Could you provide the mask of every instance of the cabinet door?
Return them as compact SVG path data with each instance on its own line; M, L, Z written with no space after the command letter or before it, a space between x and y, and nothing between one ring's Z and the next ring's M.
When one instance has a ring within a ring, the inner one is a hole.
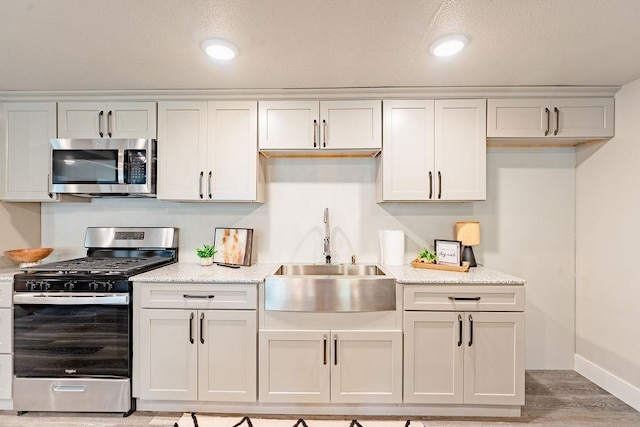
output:
M199 325L198 384L198 399L207 401L234 402L255 402L257 385L257 336L256 311L204 310L198 312Z
M140 313L140 333L138 338L140 342L140 398L155 400L196 400L198 396L198 358L197 323L196 312L189 310L148 310L142 309Z
M106 127L107 137L110 132L112 138L136 138L155 139L157 134L156 129L156 102L108 102L106 108Z
M383 107L384 127L384 149L382 155L382 201L418 201L433 200L434 196L434 107L434 100L407 100L403 101L384 101Z
M58 102L58 138L98 138L107 137L106 132L106 121L107 107L105 102L98 102L89 101L85 102Z
M311 149L318 148L319 101L260 101L259 106L259 149L264 150Z
M464 402L472 404L497 404L524 405L524 352L525 346L524 337L524 313L474 312L465 312L466 326L464 372Z
M547 108L550 112L551 107L549 99L543 99L534 98L530 99L488 99L487 126L487 137L508 137L513 138L544 137L550 134L551 127L550 116L546 111Z
M10 354L0 354L0 399L12 399L12 388L13 374L12 355Z
M402 403L402 331L332 331L331 344L331 401L335 403Z
M2 191L2 199L8 201L58 201L58 196L49 193L50 153L50 139L56 138L56 104L52 102L46 103L11 103L5 103L6 121L6 141L2 151L5 153L3 167L6 179Z
M5 309L0 309L0 353L5 353L7 354L12 352L13 318L13 313L11 308L7 308Z
M553 127L551 135L559 137L583 138L613 137L614 133L614 98L566 98L562 99L551 99L552 106L551 111L553 115Z
M263 402L310 403L328 403L330 398L329 331L315 330L303 331L261 330L259 334L259 400Z
M204 200L207 180L205 176L207 157L207 102L188 102L173 101L158 103L158 171L157 198L169 200Z
M258 160L257 141L257 103L253 101L217 101L208 103L208 140L207 185L206 198L212 200L245 201L257 201L257 164Z
M463 314L458 312L413 312L405 311L404 316L404 402L412 403L458 404L463 403L464 345L463 341L464 323Z
M435 100L435 186L434 191L436 200L486 200L486 101L482 99L470 100Z
M382 149L382 121L381 100L365 100L363 101L321 101L320 106L320 146L324 149Z

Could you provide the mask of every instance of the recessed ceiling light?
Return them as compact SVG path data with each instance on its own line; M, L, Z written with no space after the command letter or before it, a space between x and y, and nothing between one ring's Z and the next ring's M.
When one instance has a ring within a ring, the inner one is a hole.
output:
M222 60L230 60L237 56L238 52L237 48L231 43L225 40L219 39L212 39L204 42L202 47L206 54L215 59Z
M459 52L468 44L468 40L465 36L461 35L450 35L441 38L437 40L431 45L430 49L430 53L436 56L441 57L450 56L455 54Z

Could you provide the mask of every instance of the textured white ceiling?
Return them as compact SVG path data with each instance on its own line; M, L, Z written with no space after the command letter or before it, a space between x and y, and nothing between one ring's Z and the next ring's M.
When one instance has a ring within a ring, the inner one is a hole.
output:
M491 86L622 85L640 77L640 0L217 0L0 0L0 91L31 90L229 89L336 88L431 86ZM463 32L471 42L459 57L440 59L428 56L428 47L438 36ZM215 37L228 39L237 45L240 55L233 63L220 64L205 57L200 47L204 40Z

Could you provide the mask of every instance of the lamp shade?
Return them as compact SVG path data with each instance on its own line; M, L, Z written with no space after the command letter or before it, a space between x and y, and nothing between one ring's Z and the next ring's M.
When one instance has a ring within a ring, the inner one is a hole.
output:
M461 241L463 246L471 246L480 244L480 229L479 222L456 222L455 226L456 236L456 240Z

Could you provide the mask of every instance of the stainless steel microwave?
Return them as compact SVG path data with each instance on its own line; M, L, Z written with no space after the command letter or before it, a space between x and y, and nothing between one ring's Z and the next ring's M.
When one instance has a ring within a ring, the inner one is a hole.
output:
M131 196L156 197L156 141L151 139L51 139L50 143L51 147L50 191L55 193L72 194L90 196Z

